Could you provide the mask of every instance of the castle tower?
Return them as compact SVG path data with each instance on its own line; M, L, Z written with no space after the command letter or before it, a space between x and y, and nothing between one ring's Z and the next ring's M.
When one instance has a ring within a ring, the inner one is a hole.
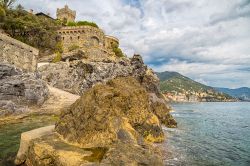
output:
M61 20L62 21L67 23L70 22L74 22L75 20L76 15L76 11L69 9L69 8L66 4L65 7L61 9L58 8L57 11L57 19Z

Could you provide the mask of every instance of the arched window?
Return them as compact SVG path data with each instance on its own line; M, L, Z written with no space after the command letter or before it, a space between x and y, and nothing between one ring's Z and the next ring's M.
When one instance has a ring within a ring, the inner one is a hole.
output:
M96 36L92 36L91 39L91 44L94 46L98 46L100 42L98 38Z

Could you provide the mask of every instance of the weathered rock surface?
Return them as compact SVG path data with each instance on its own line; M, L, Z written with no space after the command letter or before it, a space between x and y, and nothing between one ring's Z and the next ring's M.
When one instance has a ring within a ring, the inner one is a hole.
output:
M36 129L36 134L34 135L32 131L26 133L26 138L22 137L21 143L22 147L22 150L19 150L18 156L14 162L18 165L23 163L28 166L90 166L88 165L95 166L126 165L136 166L137 165L146 165L159 166L163 165L161 159L155 149L145 145L144 147L140 146L136 146L132 144L124 144L123 142L119 142L107 148L105 147L81 148L77 146L68 144L63 141L57 133L53 132L49 125L48 127ZM35 138L36 135L42 135L41 137ZM46 129L46 131L43 130Z
M22 153L16 159L17 164L23 163L29 166L58 165L58 166L95 165L163 165L163 161L161 157L161 153L151 146L148 142L162 142L165 137L161 125L165 125L168 127L176 127L176 122L170 114L170 108L160 94L158 86L159 80L152 70L147 67L143 62L141 56L137 55L130 59L126 58L113 59L111 58L89 59L88 57L81 57L84 53L79 56L65 56L67 62L52 63L43 65L39 69L39 74L46 83L59 89L83 96L77 100L77 95L73 97L76 101L69 107L64 107L61 111L60 119L55 126L55 130L37 137L31 137L25 145L20 147ZM50 105L51 100L47 100L44 105ZM21 141L25 142L24 137ZM45 133L42 130L38 132Z
M66 62L52 63L40 67L39 70L43 80L47 82L50 85L55 87L75 94L82 95L83 93L94 85L98 83L106 82L117 77L121 77L132 76L136 78L149 92L155 93L159 96L160 92L158 86L159 81L157 77L143 62L140 55L135 55L132 59L122 58L114 60L110 59L103 59L99 61L95 61L91 60L90 61L78 60L70 62Z
M114 79L107 82L106 85L97 85L85 92L86 93L68 109L62 111L60 120L56 125L56 131L62 135L68 142L77 143L85 147L94 147L105 146L114 142L120 138L130 142L137 143L142 142L139 138L138 133L148 140L156 142L160 142L164 140L164 135L161 126L161 124L150 105L148 93L134 77L122 77L120 78ZM167 115L170 113L165 110Z
M20 152L16 160L16 164L24 163L29 166L52 165L56 165L60 166L65 165L115 165L163 165L163 161L161 158L161 153L151 146L148 142L160 142L164 140L164 134L162 130L161 124L165 124L169 125L173 122L167 118L172 118L167 107L164 107L164 102L155 95L149 94L145 88L134 78L130 76L128 77L121 77L107 81L105 84L99 84L86 91L83 96L68 108L62 110L60 118L55 127L55 131L43 136L37 138L31 133L35 133L36 137L38 131L29 133L30 136L22 136L23 145L21 142ZM158 102L161 107L153 104ZM23 138L33 138L28 140ZM42 129L40 132L45 133Z
M5 110L0 112L0 116L3 115L7 115L10 113L20 113L26 110L27 110L26 106L31 105L40 105L44 103L44 102L47 98L49 94L49 92L45 82L37 77L35 74L27 73L23 73L21 70L17 69L13 66L6 64L4 64L0 63L0 109Z
M16 165L19 165L25 162L27 155L27 153L31 145L33 140L41 137L47 135L51 134L54 130L54 125L50 126L44 127L37 129L22 133L21 136L20 146L15 162Z

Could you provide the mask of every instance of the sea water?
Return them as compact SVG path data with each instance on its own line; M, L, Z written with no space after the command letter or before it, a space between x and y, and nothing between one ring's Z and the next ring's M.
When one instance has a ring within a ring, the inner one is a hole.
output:
M54 124L56 120L57 119L53 116L42 116L37 115L39 116L32 116L28 118L19 121L15 123L5 124L0 126L0 166L14 166L14 160L16 155L19 148L21 133L24 132L41 127Z
M164 128L167 136L167 140L163 145L166 151L165 160L166 165L177 165L200 166L210 166L214 165L223 166L250 166L250 102L241 102L223 103L215 102L213 103L192 103L172 104L173 109L176 111L172 113L178 123L178 128L174 129L170 129Z
M223 166L250 166L250 103L245 103L241 102L239 103L195 103L173 104L173 109L176 111L172 113L178 123L178 128L174 129L164 128L167 138L165 142L159 145L165 152L165 165L184 166L210 166L214 165ZM19 123L0 126L0 165L13 165L13 160L17 152L19 145L21 133L39 127L49 125L55 123L55 119L50 117L34 117L36 118L27 119Z

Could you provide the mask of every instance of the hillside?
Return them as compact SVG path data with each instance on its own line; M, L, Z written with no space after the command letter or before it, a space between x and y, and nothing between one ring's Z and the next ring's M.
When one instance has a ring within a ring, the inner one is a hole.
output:
M250 88L246 87L242 87L240 88L233 89L225 88L214 88L217 90L224 93L229 94L229 95L239 99L243 101L250 101Z
M235 100L230 96L221 92L216 91L214 88L210 87L195 81L176 72L172 72L164 71L166 72L156 73L160 79L160 87L161 91L165 96L165 97L171 101L185 101L183 102L190 101L194 102L205 101L230 101Z

